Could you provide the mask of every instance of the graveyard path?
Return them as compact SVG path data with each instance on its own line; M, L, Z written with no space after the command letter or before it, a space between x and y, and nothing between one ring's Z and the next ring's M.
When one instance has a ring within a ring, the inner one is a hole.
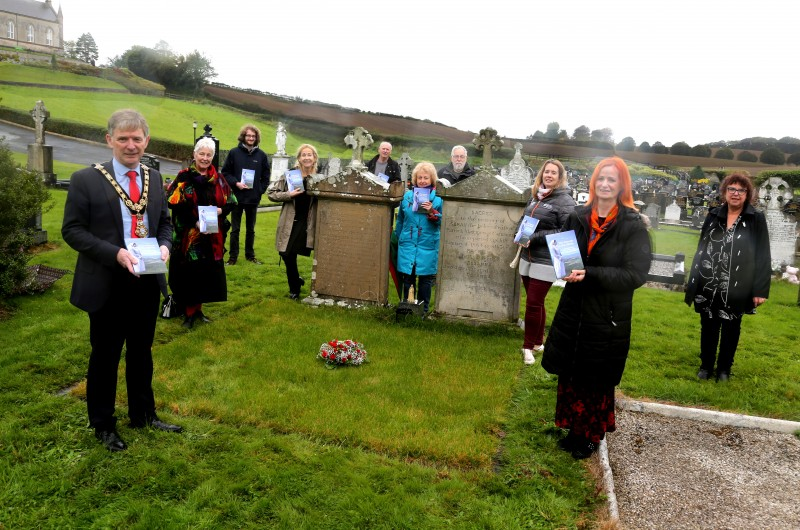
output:
M53 146L53 158L58 161L88 165L95 162L104 162L110 160L110 148L105 144L67 137L46 132L45 140L47 145ZM27 153L27 146L35 141L34 129L21 126L0 120L0 137L3 137L7 146L12 152ZM179 162L157 157L160 162L160 169L163 174L174 175L182 168ZM66 179L69 175L59 175L59 179Z

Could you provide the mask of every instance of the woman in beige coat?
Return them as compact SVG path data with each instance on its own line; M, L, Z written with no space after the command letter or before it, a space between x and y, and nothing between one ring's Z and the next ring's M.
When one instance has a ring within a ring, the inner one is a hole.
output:
M310 256L314 243L316 200L306 192L309 178L317 172L318 164L318 152L311 144L302 144L297 151L295 168L300 169L304 184L303 189L294 189L290 192L285 173L269 183L268 196L273 202L283 202L278 224L276 238L276 248L285 263L290 298L300 300L300 289L305 282L299 274L297 263L297 255Z

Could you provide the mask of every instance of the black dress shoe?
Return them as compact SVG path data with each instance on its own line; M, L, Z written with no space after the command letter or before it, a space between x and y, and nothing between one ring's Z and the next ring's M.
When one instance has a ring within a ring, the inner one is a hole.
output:
M253 263L256 265L262 265L262 262L256 258L254 257L245 258L248 259L246 260Z
M697 374L697 378L701 380L708 380L710 375L710 374L709 370L701 368L698 372Z
M189 316L185 316L182 326L185 328L190 329L192 328L197 317L196 313L195 315Z
M213 320L208 317L201 311L202 312L197 313L196 317L200 319L202 322L207 323L211 323L212 321Z
M575 449L578 438L571 430L565 437L561 439L557 442L560 448L566 451L571 453Z
M181 426L166 423L161 420L157 418L141 424L135 423L130 424L131 428L139 429L138 428L150 427L154 429L163 431L168 432L172 432L179 433L183 430Z
M231 266L236 264L237 263L237 259L235 258L230 258L226 263L226 265Z
M575 444L571 454L576 459L585 459L591 456L597 449L599 445L587 440L578 440Z
M300 286L304 286L305 285L305 281L304 278L300 277L298 277L299 282Z
M290 299L294 300L299 301L300 297L299 293L290 293L289 296Z
M720 382L726 382L728 381L730 377L730 373L727 371L719 371L717 374L717 381Z
M125 442L121 439L116 431L105 431L95 430L95 437L104 445L106 449L112 452L119 452L128 448Z

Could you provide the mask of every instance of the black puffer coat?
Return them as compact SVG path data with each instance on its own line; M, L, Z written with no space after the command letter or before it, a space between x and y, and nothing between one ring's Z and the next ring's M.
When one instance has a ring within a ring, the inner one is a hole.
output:
M627 358L630 342L633 291L645 283L651 263L651 244L647 226L637 211L621 206L615 225L604 234L594 247L591 255L587 258L590 208L580 205L569 218L562 230L574 230L587 273L583 281L567 284L563 292L546 341L542 365L549 373L571 377L573 382L582 386L599 387L615 386L620 382Z
M529 262L550 265L551 260L545 236L560 232L575 207L575 203L568 188L556 188L540 202L534 193L525 210L523 216L527 215L536 218L539 222L531 238L530 245L521 251L521 259ZM539 206L535 207L538 202Z
M769 298L771 271L771 258L767 223L764 215L748 203L743 211L735 232L729 268L730 274L727 305L733 311L741 314L754 312L753 297ZM685 301L688 305L692 304L698 291L704 283L701 273L704 246L708 244L707 237L713 224L727 225L727 204L710 211L705 219L685 294Z

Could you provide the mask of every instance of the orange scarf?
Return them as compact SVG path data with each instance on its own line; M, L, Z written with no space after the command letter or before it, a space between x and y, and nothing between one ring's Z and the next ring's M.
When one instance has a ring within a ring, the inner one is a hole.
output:
M592 208L590 220L591 229L588 244L588 249L587 256L591 254L593 248L605 232L614 224L619 211L618 205L614 205L609 214L605 217L604 222L600 225L598 213L596 208Z

